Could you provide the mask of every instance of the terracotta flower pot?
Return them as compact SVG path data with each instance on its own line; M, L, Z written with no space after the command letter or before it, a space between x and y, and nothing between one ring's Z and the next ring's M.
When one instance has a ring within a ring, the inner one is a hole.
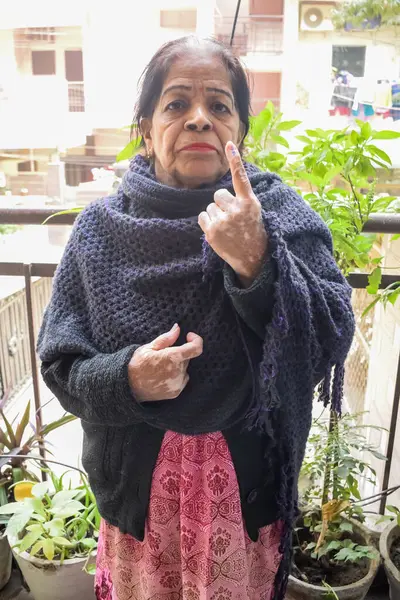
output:
M86 562L86 558L80 558L65 560L61 565L60 561L49 561L31 557L28 553L24 552L20 553L13 552L15 558L26 582L29 587L34 600L95 600L94 587L94 576L90 575L82 570Z
M363 578L356 582L349 585L341 586L332 588L340 600L364 600L370 588L375 577L380 563L379 559L370 560L368 573ZM327 594L326 588L319 586L306 583L290 575L286 600L326 600ZM368 545L372 542L368 530L359 523L352 520L353 530L356 533L362 538L363 544Z
M400 600L400 572L390 558L390 553L392 545L395 539L400 537L400 527L398 526L396 521L388 525L382 534L380 540L380 552L383 559L385 570L389 581L390 591L390 600Z
M9 545L8 538L3 534L5 533L0 533L0 591L7 585L11 575L12 565L12 554L11 549Z

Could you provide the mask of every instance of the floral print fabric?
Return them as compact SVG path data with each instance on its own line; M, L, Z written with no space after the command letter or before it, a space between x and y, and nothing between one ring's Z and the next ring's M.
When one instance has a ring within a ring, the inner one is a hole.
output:
M144 541L141 542L103 521L100 534L96 580L96 600L272 600L275 576L281 560L279 549L281 530L280 523L262 528L257 542L252 542L246 532L242 517L239 489L233 464L225 438L221 432L192 436L166 432L154 471Z

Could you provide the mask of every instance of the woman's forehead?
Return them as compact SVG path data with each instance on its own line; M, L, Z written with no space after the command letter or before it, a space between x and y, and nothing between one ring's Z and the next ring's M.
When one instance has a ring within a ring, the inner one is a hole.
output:
M173 83L178 82L185 84L185 79L188 84L197 82L202 83L207 86L214 86L218 83L220 87L222 86L232 91L231 81L230 76L225 66L217 56L213 55L190 55L177 59L171 66L163 84L163 91Z

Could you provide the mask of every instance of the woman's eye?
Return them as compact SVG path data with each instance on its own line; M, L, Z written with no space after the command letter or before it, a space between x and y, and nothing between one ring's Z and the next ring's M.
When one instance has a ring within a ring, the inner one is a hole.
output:
M230 112L227 106L221 102L217 102L213 104L213 110L218 113L228 113Z
M174 110L178 110L184 107L184 103L182 101L178 100L171 102L167 105L166 110L172 111Z

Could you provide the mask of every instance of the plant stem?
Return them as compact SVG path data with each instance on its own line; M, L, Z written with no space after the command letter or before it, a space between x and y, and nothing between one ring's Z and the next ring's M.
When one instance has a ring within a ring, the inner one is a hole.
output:
M351 175L348 175L347 179L351 187L352 192L357 204L359 215L362 226L364 223L361 207L360 203L355 190L354 185L350 176Z

